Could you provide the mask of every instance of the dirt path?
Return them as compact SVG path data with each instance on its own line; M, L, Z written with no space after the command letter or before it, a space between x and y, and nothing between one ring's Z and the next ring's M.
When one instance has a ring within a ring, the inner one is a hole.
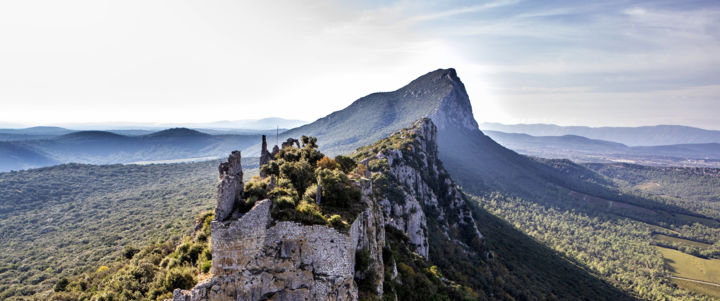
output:
M672 276L667 276L670 278L688 281L704 284L711 285L715 286L720 287L720 284L699 280L682 277Z

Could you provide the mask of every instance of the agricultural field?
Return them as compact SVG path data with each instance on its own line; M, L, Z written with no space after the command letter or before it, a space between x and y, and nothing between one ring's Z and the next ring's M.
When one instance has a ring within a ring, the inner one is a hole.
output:
M720 259L705 259L697 257L672 249L655 246L662 255L673 282L679 286L688 290L695 291L715 297L720 297Z

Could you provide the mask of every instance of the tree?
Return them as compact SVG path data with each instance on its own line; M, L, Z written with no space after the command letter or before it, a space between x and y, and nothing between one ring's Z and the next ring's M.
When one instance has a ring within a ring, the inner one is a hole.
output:
M65 291L69 283L68 279L67 279L63 277L56 283L54 287L54 291L57 292Z

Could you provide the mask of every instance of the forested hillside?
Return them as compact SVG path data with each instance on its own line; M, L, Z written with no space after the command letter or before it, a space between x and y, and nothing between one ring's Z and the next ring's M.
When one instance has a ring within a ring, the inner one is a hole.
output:
M17 172L0 173L0 273L0 299L6 300L31 295L41 298L49 292L61 276L75 275L89 269L96 269L103 264L108 265L117 259L126 246L140 247L151 242L159 243L178 238L190 231L195 215L213 207L217 168L217 161L192 163L143 165L91 165L69 164ZM248 167L257 166L257 158L245 160Z

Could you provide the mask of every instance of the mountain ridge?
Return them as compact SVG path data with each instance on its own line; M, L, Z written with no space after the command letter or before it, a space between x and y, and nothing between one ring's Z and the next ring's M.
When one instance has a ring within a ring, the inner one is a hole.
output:
M662 166L687 166L710 167L720 167L720 144L716 143L681 144L649 146L628 146L620 143L583 137L574 135L552 136L536 136L520 133L508 133L496 131L486 130L486 134L502 145L525 155L553 159L569 159L580 162L596 163L625 161L641 163L645 165Z
M522 133L534 136L558 136L571 134L589 138L621 143L631 146L651 146L681 144L720 143L720 131L681 125L663 125L632 127L599 127L577 126L562 126L551 124L514 124L510 125L498 123L480 123L481 129L498 131L509 133Z
M433 121L439 129L449 123L454 119L459 119L463 125L469 128L477 128L477 124L473 117L469 102L455 102L467 96L465 89L455 70L451 69L440 69L424 74L406 85L394 91L373 93L358 99L344 109L332 113L311 123L287 131L279 135L280 140L303 135L320 137L325 143L321 147L323 151L332 154L348 153L353 151L358 147L372 143L398 130L407 127L415 121L422 118L433 116ZM243 150L248 154L257 156L257 145Z

